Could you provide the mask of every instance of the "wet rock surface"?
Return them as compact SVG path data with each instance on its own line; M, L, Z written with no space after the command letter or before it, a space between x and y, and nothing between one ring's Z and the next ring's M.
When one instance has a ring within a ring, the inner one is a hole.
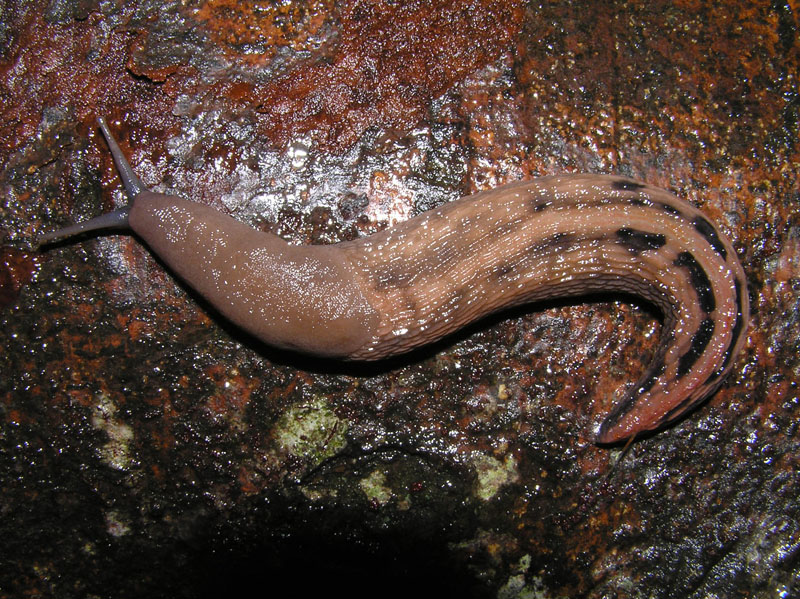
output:
M800 202L798 13L792 4L661 2L581 5L480 0L394 3L367 1L217 2L23 2L0 4L0 190L0 597L204 597L258 588L265 594L348 591L359 596L415 594L478 597L793 597L800 583L800 397ZM617 172L672 189L702 208L732 239L747 273L753 316L746 348L724 388L682 421L625 449L594 446L592 432L621 391L641 374L658 340L658 314L618 296L533 306L494 318L408 356L377 364L343 364L293 356L253 343L182 285L132 236L97 237L37 252L36 235L99 214L125 202L109 154L93 122L105 115L146 185L210 205L296 243L331 243L370 234L458 196L526 177L569 172Z

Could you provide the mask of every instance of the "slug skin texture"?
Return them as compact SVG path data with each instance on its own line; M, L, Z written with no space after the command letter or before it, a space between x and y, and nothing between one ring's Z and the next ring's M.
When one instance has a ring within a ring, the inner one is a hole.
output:
M720 386L743 345L749 315L745 275L730 243L700 211L668 192L623 177L604 175L566 175L518 182L456 200L372 236L327 246L294 246L269 233L259 232L205 205L148 191L135 176L103 121L101 125L131 200L129 207L42 237L44 242L99 228L128 226L182 279L232 322L268 344L314 355L350 360L377 360L405 352L438 339L489 314L533 301L603 292L619 292L643 298L661 309L663 320L659 349L642 378L624 394L597 431L598 443L615 443L666 425L699 403Z

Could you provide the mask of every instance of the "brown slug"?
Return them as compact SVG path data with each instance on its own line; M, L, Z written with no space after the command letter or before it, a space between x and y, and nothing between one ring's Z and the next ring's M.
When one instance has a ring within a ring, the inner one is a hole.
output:
M599 443L618 442L672 422L712 393L728 374L745 340L749 309L744 272L730 243L700 211L668 192L619 176L597 175L552 176L517 182L450 202L370 237L324 246L292 246L274 234L257 231L205 205L148 191L135 175L102 118L99 122L131 202L123 209L41 236L42 244L83 232L104 229L132 229L175 273L210 302L226 318L268 344L315 355L350 360L375 360L405 352L440 338L490 313L533 301L611 291L636 295L657 306L664 313L660 344L651 365L600 425L596 438Z

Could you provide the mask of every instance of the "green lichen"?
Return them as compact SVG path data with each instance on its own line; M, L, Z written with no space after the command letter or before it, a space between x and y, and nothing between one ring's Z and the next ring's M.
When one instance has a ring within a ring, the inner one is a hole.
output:
M494 497L503 485L516 481L519 477L516 461L513 456L508 455L502 460L495 457L483 454L480 454L473 457L472 464L477 473L477 483L476 494L480 499L487 501Z
M126 517L122 512L115 510L110 510L105 515L107 532L114 537L121 537L130 533L131 529L130 525Z
M374 470L365 478L360 481L359 486L370 501L374 501L379 505L384 505L392 499L393 495L392 489L388 486L385 472L381 470Z
M347 426L345 421L337 416L322 398L311 400L292 407L283 414L273 429L273 437L281 451L292 456L299 457L313 465L317 465L335 455L345 447Z
M90 419L93 427L106 433L108 441L101 447L97 451L101 459L109 466L117 470L127 470L131 464L131 445L134 439L134 432L131 426L116 417L118 409L116 405L110 397L102 393L97 396L97 401Z
M531 565L531 555L525 554L514 567L506 583L498 590L497 599L566 599L560 595L556 596L551 594L540 577L536 576L530 577L530 581L526 581L526 577Z

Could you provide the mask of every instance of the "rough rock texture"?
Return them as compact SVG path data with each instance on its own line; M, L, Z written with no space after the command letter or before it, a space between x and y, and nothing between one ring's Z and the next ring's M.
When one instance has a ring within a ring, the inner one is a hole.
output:
M17 0L0 6L0 597L229 597L254 586L266 596L305 596L344 588L357 596L565 597L787 597L800 595L800 358L800 173L798 4L794 2L514 2L510 0L170 1ZM749 279L753 313L748 345L729 381L710 401L672 428L635 443L626 451L593 446L591 431L624 387L640 374L658 336L658 315L611 296L577 305L544 305L503 315L436 346L387 364L351 365L305 360L252 344L174 280L134 237L109 236L56 247L40 255L31 244L39 233L106 211L123 199L109 155L93 123L106 115L145 183L213 206L300 243L327 243L364 235L463 194L525 177L577 171L624 173L673 190L702 207L733 238Z

